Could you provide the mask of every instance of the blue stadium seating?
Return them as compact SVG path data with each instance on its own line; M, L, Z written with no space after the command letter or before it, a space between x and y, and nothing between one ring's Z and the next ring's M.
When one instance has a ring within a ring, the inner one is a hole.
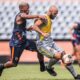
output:
M59 1L54 0L54 1L53 3L45 1L47 2L43 3L45 2L41 3L42 2L37 2L33 3L35 2L30 2L30 7L31 5L30 9L30 11L31 9L30 14L45 14L49 8L52 4L56 5L58 8L59 12L55 20L51 21L53 22L52 27L52 37L55 39L70 39L71 37L71 36L68 32L68 31L71 26L73 22L77 22L78 21L79 23L80 17L80 3L76 1L75 3L71 2L67 2ZM19 11L18 8L18 4L16 3L9 3L3 2L5 3L0 3L0 40L10 39L12 34L12 32L14 25L14 19L16 15ZM34 39L36 38L36 32L34 31L30 32L27 32L28 36L27 34L27 38ZM28 20L28 26L32 25L34 21L35 20Z

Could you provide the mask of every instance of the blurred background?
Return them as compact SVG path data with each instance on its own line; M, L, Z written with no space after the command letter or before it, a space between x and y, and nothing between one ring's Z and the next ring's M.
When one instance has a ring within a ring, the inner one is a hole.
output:
M73 52L73 48L70 40L71 38L71 36L68 31L69 31L70 27L71 27L72 23L77 22L79 22L80 18L80 0L23 0L29 3L30 5L30 14L42 14L42 15L46 13L50 6L54 4L55 5L56 5L59 11L57 17L51 22L53 22L52 27L52 33L51 35L58 45L68 53L72 53ZM10 54L9 45L9 41L11 37L14 25L14 19L17 13L19 12L18 7L18 2L20 2L20 0L0 0L0 62L4 62L9 59ZM26 51L24 51L21 57L20 62L38 62L37 55L36 57L36 52ZM35 39L36 37L36 32L34 31L30 32L27 32L27 36L25 36L29 39ZM28 22L28 26L33 24L34 20L27 20ZM48 61L48 58L45 58L45 61Z

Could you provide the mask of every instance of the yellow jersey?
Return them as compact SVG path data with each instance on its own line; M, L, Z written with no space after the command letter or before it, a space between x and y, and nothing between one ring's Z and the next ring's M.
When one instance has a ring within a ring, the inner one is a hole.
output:
M47 22L41 26L40 25L40 30L43 32L47 33L51 33L51 27L52 23L50 17L47 15L45 15L47 19ZM44 38L44 36L40 34L39 33L40 39L41 40L45 39Z

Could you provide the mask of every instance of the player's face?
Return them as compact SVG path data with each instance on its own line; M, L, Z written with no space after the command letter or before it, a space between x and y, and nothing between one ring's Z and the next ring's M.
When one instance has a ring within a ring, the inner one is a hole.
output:
M58 10L56 8L52 7L51 7L49 11L50 13L50 18L53 19L55 18L58 12Z
M53 19L56 17L57 13L58 12L53 13L55 12L51 12L50 18Z
M26 6L23 6L22 10L23 8L23 12L26 12L24 13L29 14L29 6L25 5Z

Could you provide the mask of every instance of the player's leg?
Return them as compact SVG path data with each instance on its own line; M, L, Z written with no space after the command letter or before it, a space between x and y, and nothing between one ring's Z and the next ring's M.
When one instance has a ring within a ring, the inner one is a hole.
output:
M11 61L4 64L5 68L14 67L16 67L19 61L21 55L23 51L24 50L22 46L20 47L11 47Z
M40 71L43 72L45 71L45 65L44 60L44 56L41 54L40 53L37 49L36 44L33 40L31 44L33 45L30 47L33 47L31 48L37 52L37 57L39 61L40 67Z
M59 61L58 60L54 58L53 58L51 59L50 59L47 65L48 68L50 68L55 64Z
M51 51L53 55L51 59L49 61L46 67L47 69L47 71L50 75L55 76L58 74L56 73L53 66L58 62L61 57L61 56L60 52L57 52L60 51L62 51L56 46L54 47L58 50L58 51L55 50L52 48L55 46L52 46L51 49L53 49L53 50ZM53 43L53 45L54 45L54 44Z
M72 60L72 56L70 55L69 54L66 58L65 56L67 55L65 52L60 54L62 54L61 60L62 58L63 63L64 63L67 70L71 73L74 78L78 78L77 75L78 77L78 75L74 68L73 67L72 62L69 60ZM66 60L67 57L69 61L67 63L65 62ZM65 54L64 55L64 53L65 53ZM79 78L79 79L80 79L80 78Z
M54 43L52 43L52 45L51 49L53 49L52 52L53 55L48 64L48 67L52 67L54 65L58 62L62 55L61 52L65 53L63 52L65 51L61 51L63 50L61 49Z
M80 45L79 47L80 43L80 39L77 35L76 33L73 33L72 41L73 49L74 53L73 51L73 60L76 61L74 60L78 61L79 66L80 64L80 59L79 61L80 57L79 58L80 50Z
M40 64L40 70L41 72L45 71L45 67L44 60L44 56L42 54L41 55L37 49L35 42L32 40L27 40L28 44L29 43L28 47L25 48L32 51L36 51L37 52L37 56ZM27 46L27 45L26 44L26 46Z
M73 67L71 62L69 63L65 63L65 61L66 59L63 60L63 58L66 54L64 51L63 52L59 52L52 57L55 57L57 59L62 59L63 63L64 63L66 68L72 75L75 79L80 79L80 76L78 75Z
M80 74L79 76L73 67L71 63L68 64L66 64L66 68L72 75L75 79L80 79Z
M72 75L75 79L80 79L80 75L78 75L72 65L72 63L65 63L65 58L63 61L63 57L66 55L65 52L61 52L63 53L58 53L53 56L54 57L57 59L60 59L58 58L62 59L63 63L64 63L66 68Z
M72 40L73 51L72 55L74 56L76 52L76 46L75 48L76 44L76 39L74 40Z
M60 52L62 53L57 53L61 55L61 58L60 58L63 62L64 63L66 68L72 75L75 79L80 79L80 74L79 76L73 67L71 62L65 63L66 58L63 57L68 54L64 53L66 52ZM70 54L69 56L71 57L66 57L70 60L72 57ZM54 54L56 55L55 58L58 58L56 56L58 55ZM64 58L64 59L63 60L63 58Z
M80 39L77 38L73 41L73 46L74 46L76 52L74 53L74 56L73 56L74 58L73 59L74 59L74 61L77 60L80 67ZM74 56L75 56L75 57Z
M38 44L37 44L38 46L37 47L38 47L38 49L40 51L40 53L50 58L54 58L58 60L60 59L62 59L65 54L65 52L61 50L53 41L52 42L50 41L50 44L48 39L48 43L47 40L46 41L44 41L44 43L42 42L42 43L40 43L40 45L38 45L39 44L39 41ZM77 74L75 74L76 73L73 67L72 67L72 65L70 64L69 65L66 65L67 68L69 70L69 72L71 72L72 75L76 78L77 77ZM54 74L54 71L52 69L50 74ZM46 43L46 45L44 43ZM51 40L51 39L50 39ZM47 43L46 42L47 42ZM49 64L50 65L50 64ZM71 67L70 67L71 66ZM71 67L72 67L72 68Z
M52 58L52 60L51 58L46 66L46 69L49 74L53 76L56 76L57 74L55 71L53 66L58 62L58 60L54 58Z
M3 69L12 67L16 67L18 63L20 57L22 53L23 49L22 47L10 47L11 49L11 60L5 63L0 65L0 76L2 73Z
M80 44L78 44L77 46L76 44L76 51L77 49L76 53L76 57L79 65L80 67Z
M51 53L50 50L47 49L50 47L46 47L43 45L38 47L40 54L47 56L48 58L52 58L51 59L46 67L47 72L51 75L54 76L58 75L57 74L52 67L52 65L56 63L58 61L56 59L52 59L53 57L52 51Z
M57 59L53 59L53 57L54 53L53 55L54 51L53 48L52 50L50 46L53 44L48 44L47 46L44 44L42 44L38 42L37 47L40 53L41 54L47 56L49 58L51 58L48 64L47 66L46 64L46 69L49 74L53 76L56 76L57 74L52 67L52 65L56 63L58 60ZM39 46L39 44L40 44L40 45Z
M45 68L44 57L43 55L38 52L40 51L37 51L37 55L40 65L40 71L43 72L45 71Z
M66 53L63 51L53 42L52 47L51 48L45 47L50 50L49 52L50 53L50 57L52 57L58 60L61 59L63 60L64 55L66 55ZM66 67L73 76L74 78L79 78L77 77L78 75L74 69L71 63L70 64L66 64ZM63 61L63 62L65 62ZM52 49L53 49L53 50ZM55 49L55 50L54 49ZM44 50L45 51L45 50ZM55 52L54 52L55 51ZM51 62L50 63L51 63ZM53 62L52 62L53 63ZM49 64L50 65L50 64Z

